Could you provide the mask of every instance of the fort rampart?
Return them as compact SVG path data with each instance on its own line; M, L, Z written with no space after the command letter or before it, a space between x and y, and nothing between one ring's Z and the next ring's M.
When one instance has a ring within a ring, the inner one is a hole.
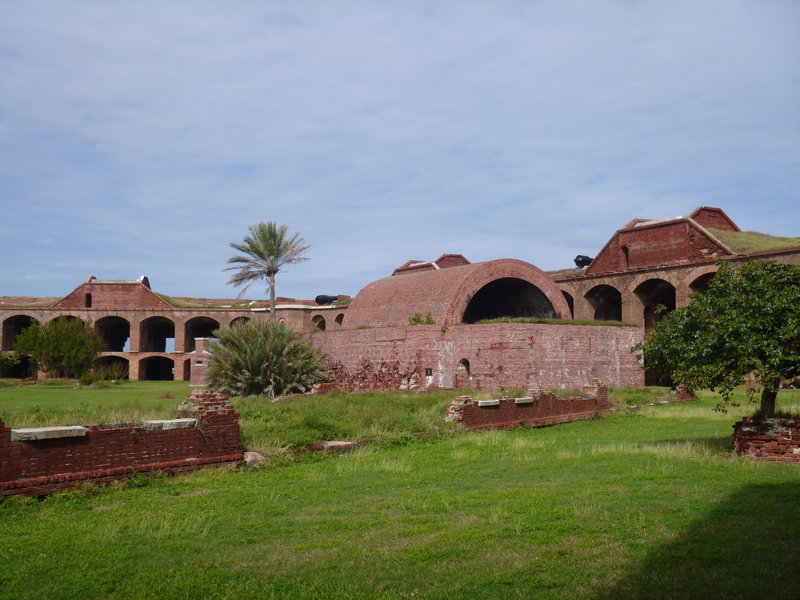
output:
M428 387L486 389L534 389L579 388L594 381L601 381L613 386L642 386L644 377L640 364L630 348L641 340L642 329L637 327L523 323L491 323L444 327L428 325L332 331L311 335L312 342L327 355L332 376L331 386L347 391L412 389L420 390Z
M41 496L71 487L81 482L106 483L130 474L162 470L187 471L220 464L242 462L244 450L239 438L238 416L224 394L195 392L177 410L177 419L126 424L10 429L0 419L0 497L15 495Z

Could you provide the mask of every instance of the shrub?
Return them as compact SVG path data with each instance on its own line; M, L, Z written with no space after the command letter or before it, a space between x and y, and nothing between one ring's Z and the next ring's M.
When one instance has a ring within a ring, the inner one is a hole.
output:
M250 321L231 328L222 328L213 333L217 339L207 343L211 356L207 378L210 388L234 396L265 395L270 399L287 393L306 392L312 385L327 380L326 365L321 353L306 339L283 324Z
M103 350L104 344L89 321L73 318L58 318L44 325L35 323L22 331L15 342L14 351L19 355L30 355L46 371L57 377L78 377L90 369L99 352Z
M431 325L435 324L435 320L430 312L423 316L421 313L416 313L409 318L409 325Z

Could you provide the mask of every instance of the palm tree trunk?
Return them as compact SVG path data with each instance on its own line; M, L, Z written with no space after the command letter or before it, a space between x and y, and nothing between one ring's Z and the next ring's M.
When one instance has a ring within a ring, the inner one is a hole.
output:
M271 320L274 324L277 322L276 313L276 305L275 282L275 276L272 272L269 276L270 300L270 305Z

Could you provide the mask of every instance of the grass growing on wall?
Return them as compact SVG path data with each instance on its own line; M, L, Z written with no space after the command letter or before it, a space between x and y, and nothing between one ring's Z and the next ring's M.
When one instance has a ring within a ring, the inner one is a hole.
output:
M637 327L637 325L618 321L579 320L551 318L519 317L501 317L497 318L480 320L475 324L512 323L526 323L547 324L570 325L585 325L598 326Z
M403 444L373 444L347 456L305 455L288 464L257 470L211 469L186 476L138 478L103 490L85 488L39 501L21 499L0 503L0 598L289 598L293 599L408 598L444 599L507 598L621 599L632 598L796 598L800 529L800 470L794 465L755 463L729 455L732 424L749 406L724 414L712 411L717 398L705 394L698 403L647 407L598 419L545 428L404 439ZM778 403L797 405L798 393L782 392Z
M732 232L714 229L710 229L711 233L730 248L736 252L745 253L774 250L800 246L800 237L782 237L765 234L757 232L743 231Z

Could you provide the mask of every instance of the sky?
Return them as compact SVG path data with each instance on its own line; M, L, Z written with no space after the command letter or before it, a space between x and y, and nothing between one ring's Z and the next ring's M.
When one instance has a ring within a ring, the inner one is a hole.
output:
M795 0L636 0L314 1L165 1L0 0L0 295L64 296L92 274L101 279L134 279L147 274L154 290L173 296L232 298L241 291L228 284L227 260L254 223L272 221L286 225L312 246L305 263L288 266L278 276L277 294L296 298L355 293L409 259L430 260L444 253L461 253L473 262L516 257L546 270L570 267L576 254L595 255L615 231L635 217L658 219L688 214L698 206L719 206L743 229L785 236L800 236L800 3ZM266 286L257 283L245 297L266 298Z

